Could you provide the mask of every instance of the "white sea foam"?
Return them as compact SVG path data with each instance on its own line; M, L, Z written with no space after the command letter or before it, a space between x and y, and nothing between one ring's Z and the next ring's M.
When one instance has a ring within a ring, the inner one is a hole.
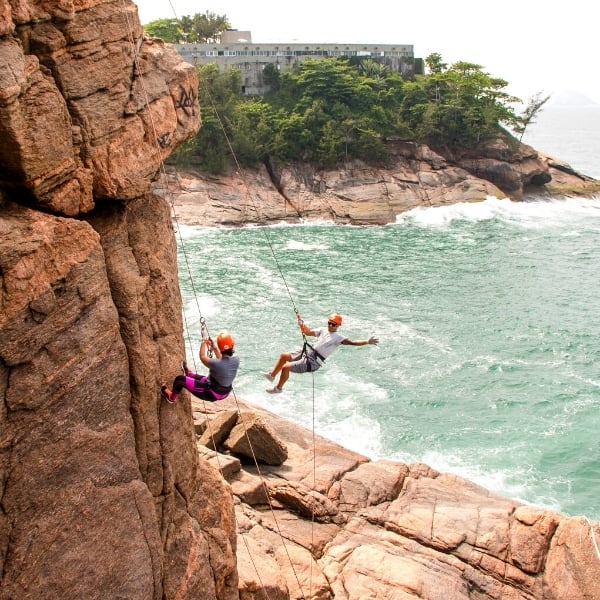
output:
M284 247L285 250L311 251L314 250L327 250L328 246L324 244L311 243L306 243L301 241L293 240L289 240Z
M441 471L454 472L504 495L539 505L569 508L597 519L594 479L579 468L581 458L594 453L591 436L579 447L583 435L598 428L598 378L593 363L598 351L597 298L599 204L583 200L521 203L494 200L466 206L460 216L473 211L474 217L447 227L428 227L426 218L440 210L452 224L453 207L420 211L424 223L376 228L329 228L270 230L275 250L302 315L311 326L324 326L327 313L336 310L344 315L343 333L356 340L372 334L380 336L380 347L341 347L314 376L292 374L283 394L270 395L261 373L272 366L279 353L303 345L289 297L263 240L264 230L202 233L189 245L198 249L198 278L209 287L200 287L202 311L234 331L242 363L236 386L238 396L300 424L369 457L428 462ZM488 224L477 219L486 213L495 215ZM321 259L307 267L314 253ZM211 248L209 262L203 249ZM566 488L572 476L573 492Z
M372 459L381 456L380 431L380 425L376 420L368 418L358 413L353 413L345 418L325 425L319 426L318 431L319 434L340 444L352 451L357 452Z
M214 317L220 311L220 305L218 299L213 296L202 294L197 294L196 297L189 301L186 305L184 311L185 321L190 325L199 324L201 316L205 318Z
M425 451L420 460L441 472L452 473L482 486L491 491L513 498L519 498L527 495L526 477L519 478L514 468L491 471L483 471L479 465L466 463L461 457L447 453L432 451Z
M193 238L195 239L202 235L205 232L210 232L211 228L193 225L189 225L177 223L175 233L176 238L188 239Z
M475 222L495 219L524 227L535 228L546 227L554 225L564 226L569 217L579 218L584 217L600 220L600 198L584 198L557 200L541 200L522 202L515 202L509 199L500 199L489 197L485 201L470 203L458 203L453 205L427 208L416 208L399 215L396 220L397 224L410 224L423 227L443 227L457 221L466 221Z
M297 293L293 286L290 282L282 280L280 273L269 268L257 261L249 260L245 260L239 256L231 258L235 264L252 275L253 281L263 286L273 298L288 296L288 290L293 294ZM263 300L266 300L263 295Z

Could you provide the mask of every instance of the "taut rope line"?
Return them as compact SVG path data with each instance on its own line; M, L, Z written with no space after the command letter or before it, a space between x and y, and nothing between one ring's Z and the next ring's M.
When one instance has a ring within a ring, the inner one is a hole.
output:
M262 216L250 193L249 187L246 180L236 154L234 150L220 115L216 107L210 91L206 88L205 90L210 100L212 108L214 112L232 157L235 163L237 172L241 177L247 196L250 200L253 208L258 217L259 221L263 221ZM299 314L292 294L289 287L282 268L275 252L273 244L267 232L267 228L263 226L262 229L274 261L282 279L295 313Z
M136 41L133 35L133 27L125 6L124 0L122 0L122 11L124 15L128 30L128 36L131 47L134 64L134 79L138 74L138 80L143 96L153 136L154 147L159 160L159 166L162 177L166 183L167 199L170 205L176 231L182 251L184 261L198 312L201 322L203 319L197 293L194 284L194 280L185 247L172 196L169 186L167 173L161 156L157 130L152 112L149 108L150 102L147 88L146 88L139 63L139 58ZM187 320L184 316L186 330L189 334L187 327Z
M248 436L244 421L243 422L247 440L251 449L255 465L260 476L275 524L299 588L303 598L304 596L300 582L297 573L286 545L285 540L280 529L264 478L260 469L251 441ZM198 300L198 296L193 281L191 270L179 224L177 219L177 215L172 197L168 197L179 238L181 247L196 304L200 318L201 326L205 324L205 320L202 314ZM132 49L132 54L135 68L134 75L139 74L139 82L144 98L146 107L149 108L149 96L141 75L132 25L127 16L127 12L124 8L122 11L125 15L125 19L128 29L129 39ZM165 167L164 162L160 156L157 131L152 113L148 110L149 119L154 137L155 148L159 157L160 169L166 183L168 196L170 193L168 179ZM297 310L292 296L270 241L268 240L273 256L285 285L296 313L299 314ZM248 551L249 555L262 586L262 581L244 535L240 533ZM238 410L238 414L241 415L241 411L237 397L233 388L232 391ZM184 322L188 339L190 338L187 320L184 314ZM228 138L226 138L239 169L239 164ZM218 452L216 453L219 469L221 470ZM222 127L222 123L215 108L215 113ZM263 587L264 593L269 597L267 590ZM212 431L210 433L214 443L214 437ZM207 425L210 429L210 420ZM311 577L311 587L312 585L312 575ZM206 401L203 400L204 406Z
M248 197L251 201L253 207L260 221L263 220L258 208L254 202L250 193L249 188L240 165L221 118L217 110L209 90L206 91L211 103L212 108L218 121L227 144L236 166L237 171L242 179ZM302 587L290 556L283 536L280 529L269 494L248 436L246 436L249 443L256 467L260 477L276 527L300 590L303 595ZM262 230L265 236L273 258L282 279L295 313L299 320L300 314L298 310L284 274L267 231L267 228L263 226ZM316 483L315 468L316 454L314 418L315 403L314 382L314 372L312 372L312 400L313 422L312 432L313 440L313 489ZM312 519L311 522L311 543L314 548L314 508L311 508ZM310 587L312 593L312 559L310 562ZM239 406L237 398L234 391L234 397L239 410ZM302 335L305 345L307 341L303 331Z

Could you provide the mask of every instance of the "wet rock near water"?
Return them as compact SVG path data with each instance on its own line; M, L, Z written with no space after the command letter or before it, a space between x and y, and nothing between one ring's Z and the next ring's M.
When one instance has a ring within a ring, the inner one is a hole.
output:
M541 153L508 137L501 137L473 151L437 153L426 146L410 142L390 142L392 158L386 167L374 167L357 160L348 161L331 170L318 169L307 163L295 163L275 168L262 167L228 172L217 177L196 171L187 171L170 168L168 178L155 183L155 189L172 200L178 223L205 226L230 226L323 220L342 224L381 225L395 222L399 215L412 209L482 201L489 197L525 201L530 197L565 197L600 193L600 182L577 172L565 163Z
M289 456L279 465L265 456L255 462L249 462L246 450L237 457L225 441L219 449L221 459L207 458L224 474L234 495L238 535L237 556L240 597L247 598L298 598L362 600L367 597L416 599L559 600L600 598L600 559L593 542L600 537L600 527L582 518L572 518L510 500L454 475L441 473L423 464L407 464L386 460L372 461L258 407L231 398L214 404L191 399L197 429L210 429L224 441L231 430L231 417L237 411L239 420L264 423L270 434L272 448L287 447ZM237 461L237 468L231 469L228 461Z

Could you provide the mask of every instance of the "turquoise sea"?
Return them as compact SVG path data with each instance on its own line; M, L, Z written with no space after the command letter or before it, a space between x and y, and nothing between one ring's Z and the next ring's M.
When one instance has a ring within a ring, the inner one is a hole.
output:
M385 227L336 226L326 223L226 229L179 227L181 283L189 336L188 361L198 363L199 319L204 318L212 335L225 328L233 332L242 364L235 388L236 395L286 417L369 457L426 463L439 470L456 473L501 494L534 505L600 520L600 281L600 198L520 202L491 199L481 203L411 211ZM261 373L271 368L280 352L300 346L303 339L296 326L295 307L311 327L325 325L328 313L335 311L345 315L341 331L354 340L378 335L380 346L341 347L318 373L291 376L282 395L270 396ZM542 117L524 141L564 160L586 174L600 178L600 108L585 128L596 127L585 143L570 139L576 127L565 112L545 126Z

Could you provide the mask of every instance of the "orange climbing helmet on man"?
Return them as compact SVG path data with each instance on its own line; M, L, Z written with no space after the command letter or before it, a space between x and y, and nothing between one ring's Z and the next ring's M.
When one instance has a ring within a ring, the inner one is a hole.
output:
M328 320L329 321L335 323L339 326L343 325L342 324L342 317L339 313L333 313L329 315Z
M220 332L217 337L217 345L220 351L223 352L227 350L232 350L234 347L234 340L232 336L229 332Z

